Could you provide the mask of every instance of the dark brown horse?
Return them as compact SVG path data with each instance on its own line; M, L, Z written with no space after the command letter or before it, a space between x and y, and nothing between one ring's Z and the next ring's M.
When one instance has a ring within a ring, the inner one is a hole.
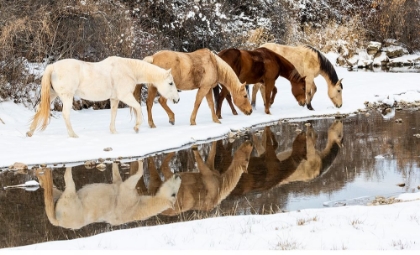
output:
M265 113L270 114L269 108L276 92L275 83L276 79L281 76L289 80L292 86L292 92L301 107L305 105L305 77L301 77L299 73L293 65L286 59L280 55L266 48L259 48L251 51L245 50L241 50L233 48L229 48L222 51L217 55L228 63L232 68L242 83L251 84L260 83L264 83L265 87ZM219 88L217 85L213 90L216 100L216 115L221 119L221 109L224 98L226 97L234 115L237 114L231 101L228 90L222 86L222 90L219 95ZM273 96L271 95L273 91Z

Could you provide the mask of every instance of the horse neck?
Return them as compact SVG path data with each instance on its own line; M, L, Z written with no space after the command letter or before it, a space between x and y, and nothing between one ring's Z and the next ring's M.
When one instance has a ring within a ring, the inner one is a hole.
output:
M238 162L235 162L235 159L227 170L226 172L221 175L221 185L220 189L219 202L226 198L232 191L235 188L239 181L243 172L244 172L244 166Z
M335 141L331 139L328 139L325 147L322 151L318 152L320 153L321 160L329 156L328 155L333 151L333 149L339 148L339 147Z
M222 59L218 56L214 54L211 54L214 56L215 60L215 64L217 69L218 75L218 82L222 84L233 94L237 92L240 88L242 84L241 83L239 79L231 67Z
M146 62L141 60L133 59L128 59L126 60L130 63L129 65L137 83L139 84L142 83L155 83L162 80L162 79L166 73L165 70L155 65Z
M279 76L281 76L289 80L294 80L301 77L299 73L290 61L289 61L285 58L279 55L275 57L277 61L279 66L280 66L279 71Z
M320 70L320 75L326 80L328 87L329 88L333 88L335 85L331 79L329 74L322 70Z

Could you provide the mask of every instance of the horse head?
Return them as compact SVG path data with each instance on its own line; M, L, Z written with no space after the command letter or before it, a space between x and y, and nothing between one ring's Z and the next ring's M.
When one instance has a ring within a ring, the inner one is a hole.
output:
M337 108L340 108L342 105L342 91L343 87L342 82L343 79L339 79L336 84L332 86L329 86L328 93L329 96L332 101Z
M343 142L343 124L341 120L335 120L333 124L332 123L328 131L328 143L332 143L330 144L336 143L341 149Z
M169 70L164 70L167 72L163 75L163 79L161 81L154 84L160 94L165 98L174 102L172 103L178 103L180 99L177 88L174 81L173 77L171 73L171 69L167 69Z
M292 91L292 93L300 106L304 106L306 103L306 82L305 80L306 76L304 77L299 76L299 77L295 79L291 79Z
M246 85L246 82L242 84L239 89L235 90L232 91L233 101L234 103L244 114L249 115L252 113L252 108L249 98L248 100L248 96L245 85Z

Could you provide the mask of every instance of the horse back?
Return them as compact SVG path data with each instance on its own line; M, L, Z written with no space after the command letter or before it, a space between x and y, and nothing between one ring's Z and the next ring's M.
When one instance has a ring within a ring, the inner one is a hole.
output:
M193 52L187 53L165 50L157 53L153 55L153 64L157 65L165 69L171 68L173 77L178 89L185 90L189 90L197 88L204 84L214 84L216 81L217 74L214 61L211 57L211 52L207 49L201 49Z

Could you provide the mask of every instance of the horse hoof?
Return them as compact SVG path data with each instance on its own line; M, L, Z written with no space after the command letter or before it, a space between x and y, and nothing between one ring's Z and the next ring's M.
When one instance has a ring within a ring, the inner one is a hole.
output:
M174 125L175 123L175 121L169 121L170 124Z
M26 133L27 138L28 137L32 137L33 133L29 131Z
M314 109L311 104L310 102L308 105L307 103L307 109L311 110L315 110Z

